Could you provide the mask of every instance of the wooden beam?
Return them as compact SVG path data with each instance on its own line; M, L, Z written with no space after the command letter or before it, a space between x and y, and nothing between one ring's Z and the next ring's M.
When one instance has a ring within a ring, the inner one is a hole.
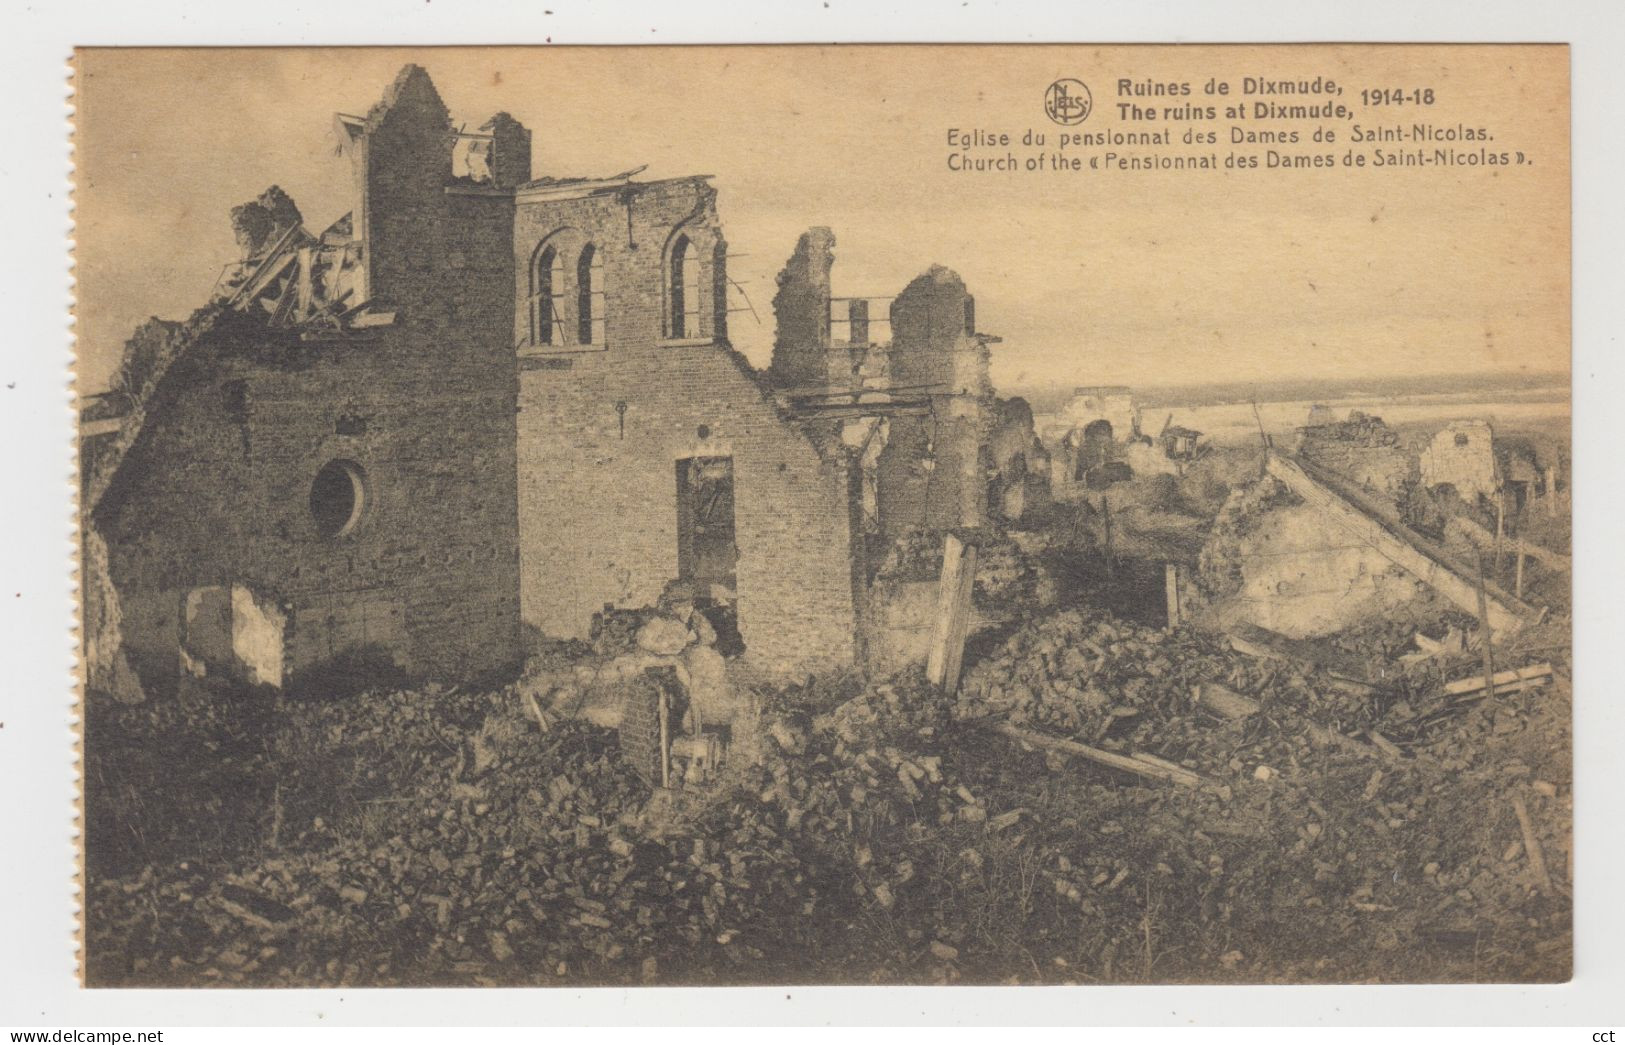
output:
M395 311L381 313L363 312L356 315L350 320L350 329L360 329L387 326L394 324L396 317Z
M1219 683L1206 682L1193 686L1193 703L1199 708L1206 708L1225 718L1232 719L1244 719L1259 712L1260 706L1257 702Z
M266 285L286 268L293 255L282 253L288 243L302 227L295 223L280 237L250 277L236 290L228 301L228 305L237 306L240 302L251 301L264 291Z
M280 296L271 310L270 326L278 327L283 326L288 320L293 311L293 304L297 296L297 291L292 278L285 282Z
M671 757L670 759L671 738L668 697L663 686L657 696L657 710L659 733L659 750L661 787L670 788Z
M262 295L276 279L280 277L295 260L295 255L286 252L260 268L233 300L235 306L244 307L250 305Z
M1367 729L1365 733L1375 747L1385 755L1393 759L1399 759L1403 758L1403 752L1391 741L1378 731L1374 729Z
M917 383L919 384L860 386L848 389L830 388L826 385L804 386L779 390L779 394L794 400L812 399L850 398L865 395L897 395L905 392L918 394L943 393L949 391L952 386L942 383Z
M1497 687L1513 687L1523 683L1541 683L1553 676L1553 666L1549 663L1541 663L1514 669L1505 670L1493 674L1493 684ZM1475 693L1485 689L1486 676L1476 675L1471 677L1449 682L1444 687L1444 693L1448 696L1458 696Z
M1164 563L1166 614L1167 618L1166 628L1171 631L1181 623L1181 613L1179 579L1179 566L1175 563Z
M1021 729L1007 723L993 725L994 732L1032 746L1082 758L1096 763L1139 775L1194 788L1206 781L1198 773L1151 756L1123 756L1076 742Z
M1503 553L1505 538L1505 486L1497 490L1496 507L1496 528L1494 536L1493 555L1493 570L1496 576L1500 575L1503 558Z
M956 535L948 534L944 540L944 559L939 581L937 614L927 661L927 679L949 696L956 692L963 656L963 649L970 618L971 600L976 570L977 550L974 545L965 545Z
M296 302L298 319L302 319L310 313L313 297L312 267L313 259L313 249L306 246L298 249L297 296Z
M1113 546L1111 516L1107 495L1102 492L1100 504L1101 508L1103 543L1103 558L1106 581L1110 582L1113 576L1114 566Z
M799 419L818 420L835 420L906 416L928 416L932 412L929 404L873 402L875 403L843 404L824 406L792 405L788 409L792 416Z
M1480 624L1480 634L1484 671L1484 687L1488 696L1494 697L1493 643L1494 633L1490 620L1486 593L1482 554L1478 561L1477 605Z
M122 416L91 421L81 422L79 432L81 438L88 438L111 433L119 431L123 420Z

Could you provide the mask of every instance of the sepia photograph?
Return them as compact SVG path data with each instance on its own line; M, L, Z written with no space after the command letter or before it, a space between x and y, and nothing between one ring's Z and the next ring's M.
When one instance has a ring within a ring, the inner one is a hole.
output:
M80 48L72 58L81 695L80 977L87 988L1564 983L1574 970L1570 51L1564 44Z

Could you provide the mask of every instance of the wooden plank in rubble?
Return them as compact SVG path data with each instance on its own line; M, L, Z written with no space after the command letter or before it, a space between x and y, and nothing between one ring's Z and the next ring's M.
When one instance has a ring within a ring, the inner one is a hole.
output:
M939 581L937 614L927 661L927 677L931 683L950 695L957 689L962 661L964 645L970 621L971 600L976 570L977 550L974 545L967 545L954 535L949 533L944 539L944 559Z

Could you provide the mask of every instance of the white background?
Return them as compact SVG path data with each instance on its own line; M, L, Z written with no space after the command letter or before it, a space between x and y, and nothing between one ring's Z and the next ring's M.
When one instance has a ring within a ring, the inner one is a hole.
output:
M624 1023L846 1023L1538 1025L1619 1026L1625 965L1621 960L1621 662L1621 439L1622 197L1625 193L1625 43L1618 3L1547 2L1162 3L859 3L854 0L585 4L570 0L480 4L435 0L260 0L246 4L186 0L28 5L8 0L0 16L4 117L0 139L2 353L0 360L0 729L0 1028L262 1024L351 1025ZM66 61L74 45L536 44L559 43L847 42L1283 42L1310 41L1568 42L1573 44L1575 541L1576 549L1576 981L1557 987L1223 988L1003 988L441 991L81 991L74 979L72 691L73 413L71 408L70 105ZM1562 1040L1591 1040L1577 1029Z

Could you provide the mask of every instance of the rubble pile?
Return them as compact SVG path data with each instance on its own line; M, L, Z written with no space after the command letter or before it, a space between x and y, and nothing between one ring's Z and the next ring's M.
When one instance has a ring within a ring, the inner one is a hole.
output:
M1047 543L1042 537L1018 532L1006 532L994 526L961 530L961 539L977 547L978 553L974 596L975 604L981 612L998 617L1011 616L1032 608L1035 602L1052 601L1054 595L1042 596L1039 591L1047 582L1033 549L1041 550ZM943 561L943 534L915 530L900 537L889 548L885 559L878 568L877 577L883 580L936 580L941 572Z
M268 746L235 754L238 780L219 780L225 795L255 806L245 832L224 854L205 844L195 856L167 864L146 853L143 871L91 874L92 955L121 965L91 968L92 982L264 984L326 982L350 984L612 982L726 977L728 967L777 955L795 939L786 924L821 932L826 908L857 902L889 907L914 872L890 851L929 794L935 820L971 822L985 818L985 805L943 777L941 756L906 755L890 740L899 730L926 746L946 722L946 710L919 683L870 689L810 723L805 715L773 716L762 763L740 768L716 790L655 799L621 759L613 732L569 719L542 726L524 712L516 687L498 694L464 695L432 688L285 707ZM268 707L241 707L266 726ZM856 831L869 840L870 850L845 843ZM182 725L166 715L159 732Z
M1487 701L1444 701L1436 683L1474 660L1464 633L1375 696L1340 690L1323 670L1238 653L1219 636L1144 628L1090 611L1030 620L966 675L959 700L946 701L914 671L880 683L835 676L751 694L761 713L759 749L704 787L652 795L621 757L614 731L533 711L520 684L486 695L433 689L376 693L336 703L195 705L182 717L161 705L103 705L90 730L122 728L121 751L204 749L187 763L216 790L205 818L236 824L230 836L157 839L124 866L92 867L86 890L93 984L481 984L755 982L1135 982L1153 980L1363 980L1527 978L1557 968L1569 936L1568 670ZM1179 765L1197 782L1176 787L998 736L993 722ZM114 810L90 808L90 830L178 821L194 787L152 777ZM580 647L547 651L550 668L601 659ZM1392 648L1398 637L1376 633L1349 641ZM87 774L105 769L94 743Z
M1227 766L1233 753L1222 744L1215 748L1214 718L1201 704L1204 685L1242 693L1275 718L1302 719L1335 729L1357 726L1374 718L1377 708L1369 699L1355 698L1305 666L1245 656L1233 650L1224 638L1188 628L1169 631L1122 621L1100 611L1070 610L1030 622L967 674L961 688L959 715L968 718L991 716L1113 751L1144 750L1204 769ZM1265 745L1289 730L1277 729L1253 738Z
M652 839L636 825L650 794L619 757L614 734L585 723L559 722L543 734L509 692L468 697L427 690L366 695L351 701L289 708L280 738L244 777L285 777L269 810L257 817L261 845L149 866L139 874L90 877L92 954L125 966L91 968L92 982L345 983L631 982L695 960L721 960L733 926L751 921L765 904L802 904L793 861L746 811L715 836Z
M1567 682L1550 686L1552 666L1532 663L1568 625L1558 622L1499 649L1497 668L1538 682L1504 687L1493 703L1476 693L1451 698L1441 684L1467 685L1483 664L1459 618L1446 615L1437 629L1454 640L1419 640L1434 653L1416 655L1379 688L1343 685L1323 670L1242 655L1201 634L1164 633L1074 611L1032 623L968 675L960 702L961 717L994 715L1112 751L1148 751L1200 773L1203 786L1174 793L1099 784L1117 773L1073 762L1076 810L1050 841L1071 870L1057 877L1056 890L1086 906L1117 878L1157 867L1171 919L1181 878L1208 873L1212 883L1180 939L1203 938L1221 926L1228 939L1249 930L1262 939L1293 939L1309 954L1308 929L1273 921L1265 911L1290 909L1327 936L1375 943L1364 976L1393 980L1398 949L1418 945L1434 956L1417 969L1458 968L1468 952L1513 979L1547 967L1568 941L1567 889L1553 865L1569 866L1569 720ZM1021 792L1045 791L1066 760L1036 751L1026 760L989 761L1004 778L981 784L1011 804ZM1341 638L1341 646L1378 662L1416 641L1415 632L1389 621ZM1321 956L1291 971L1290 978L1312 980L1349 965ZM1203 705L1213 687L1246 706L1217 715ZM1092 831L1110 837L1115 864L1077 838ZM1251 958L1226 950L1225 968L1240 973ZM1372 914L1388 922L1371 935ZM1565 681L1569 668L1561 659L1554 670ZM1459 976L1482 978L1483 966Z
M550 716L581 717L605 727L617 727L622 719L628 681L652 669L670 669L689 697L700 702L713 723L753 719L756 712L748 692L729 683L724 653L729 641L712 622L712 616L685 599L653 608L606 611L595 618L592 642L567 641L543 643L529 660L517 688L522 698Z

